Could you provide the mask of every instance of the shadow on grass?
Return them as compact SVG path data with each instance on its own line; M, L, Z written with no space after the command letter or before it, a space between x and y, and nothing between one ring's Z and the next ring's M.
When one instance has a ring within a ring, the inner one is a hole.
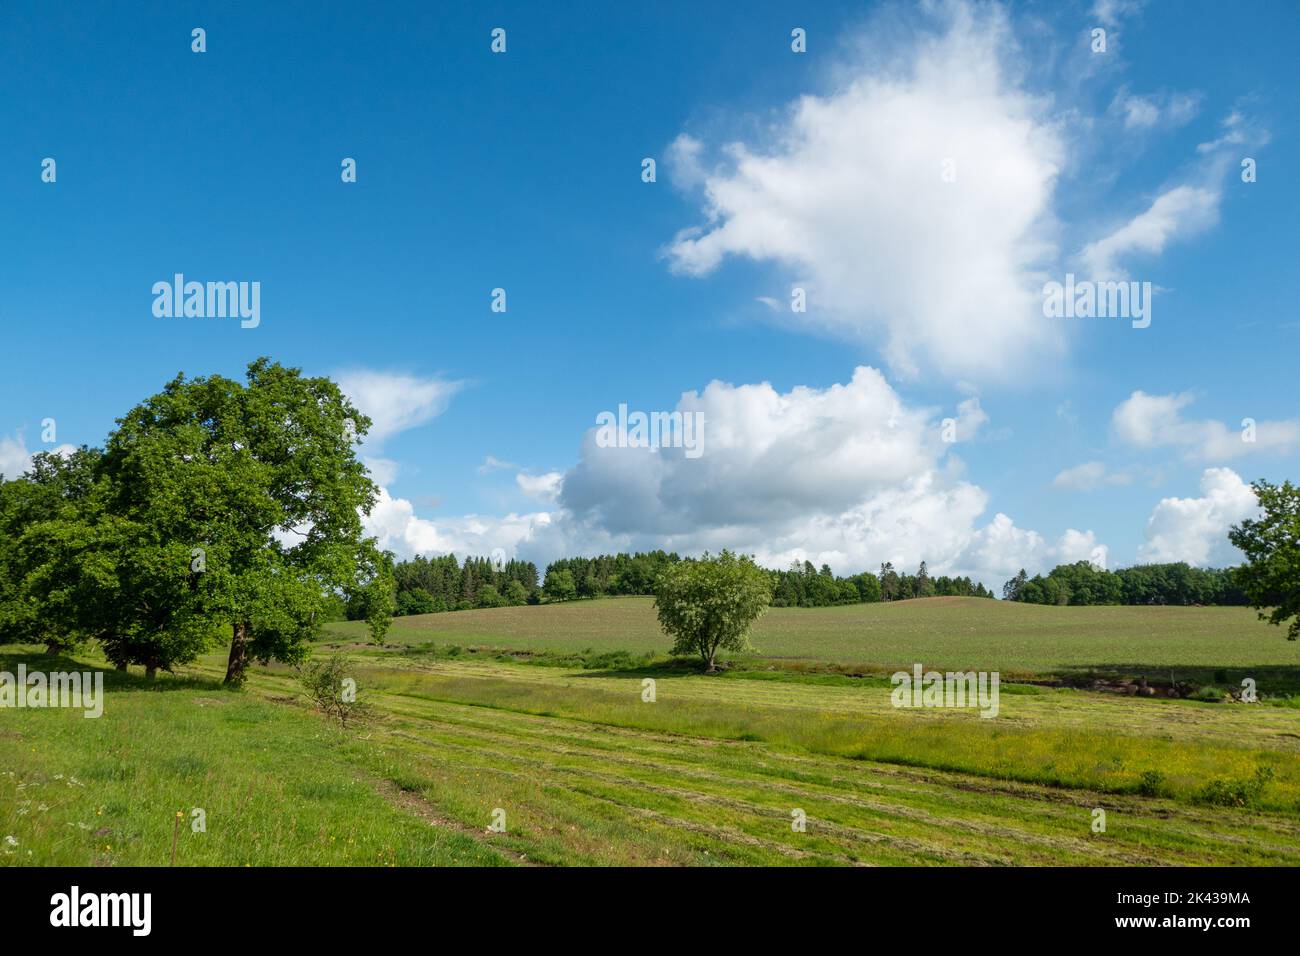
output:
M698 660L674 658L649 661L639 660L624 662L606 662L594 661L584 665L584 672L575 676L581 678L593 678L610 677L633 678L700 675L706 677L704 665ZM711 676L723 676L729 669L724 665L720 665L716 674Z
M215 679L188 675L177 675L161 672L152 680L141 674L128 671L119 671L109 665L84 661L63 653L53 654L17 650L12 648L0 648L0 670L16 675L19 664L25 665L26 673L81 672L102 673L105 690L148 690L162 692L176 690L196 690L219 691L229 689Z
M1059 668L1051 674L1069 686L1087 688L1098 681L1108 684L1137 681L1145 677L1151 686L1159 688L1182 685L1195 689L1213 687L1228 691L1240 691L1246 678L1253 679L1260 698L1300 696L1300 665L1270 665L1254 667L1199 666L1152 663L1117 663L1113 664Z

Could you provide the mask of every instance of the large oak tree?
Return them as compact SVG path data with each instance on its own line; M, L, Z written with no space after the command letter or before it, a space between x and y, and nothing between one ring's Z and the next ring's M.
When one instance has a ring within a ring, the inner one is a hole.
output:
M244 384L218 375L189 379L181 375L125 415L107 441L103 462L107 511L123 524L148 564L146 579L171 583L169 606L192 633L221 624L232 635L226 683L242 684L250 661L301 662L330 595L349 594L371 585L374 570L386 566L371 540L363 538L361 516L373 506L377 490L356 455L353 442L366 434L370 423L327 377L309 377L263 358L249 364ZM137 659L142 649L119 645L125 657ZM131 584L128 597L140 596L140 584ZM149 640L135 627L134 639Z

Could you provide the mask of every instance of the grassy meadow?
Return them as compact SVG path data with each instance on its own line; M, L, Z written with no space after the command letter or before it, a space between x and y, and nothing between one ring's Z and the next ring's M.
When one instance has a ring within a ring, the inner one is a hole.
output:
M12 864L125 865L170 863L178 810L176 864L611 865L1031 865L1300 864L1300 708L1280 688L1295 687L1298 648L1239 608L1044 608L970 599L938 599L818 610L773 609L753 636L757 651L711 677L670 662L648 599L610 599L562 605L462 612L396 620L384 648L370 647L353 624L330 625L316 653L345 652L371 716L343 729L310 708L287 667L257 668L243 692L222 690L222 654L154 682L109 670L104 717L88 721L77 711L0 710L0 862ZM998 669L1045 681L1054 675L1176 672L1178 680L1255 674L1266 699L1256 704L1143 697L1046 684L1002 683L999 717L983 720L975 710L893 708L886 672L919 661L929 666ZM6 647L0 669L54 666ZM206 810L206 833L189 830L194 807ZM104 667L89 650L64 667ZM1094 830L1098 809L1105 811L1105 832Z
M1300 649L1245 607L1054 607L972 598L948 597L821 608L769 608L750 637L756 653L742 656L745 663L789 664L826 663L882 674L909 668L916 662L935 667L1000 670L1005 678L1149 677L1154 681L1174 677L1200 684L1213 683L1218 671L1227 671L1227 681L1238 685L1242 676L1250 676L1282 693L1300 693ZM391 645L418 646L423 644L556 655L624 654L662 658L671 644L658 626L651 597L625 597L536 606L487 609L396 618L386 640ZM326 625L326 642L340 645L368 640L363 621Z

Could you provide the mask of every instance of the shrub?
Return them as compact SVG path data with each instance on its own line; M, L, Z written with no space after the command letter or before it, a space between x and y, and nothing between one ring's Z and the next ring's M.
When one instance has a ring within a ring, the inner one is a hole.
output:
M1258 767L1252 778L1244 780L1220 779L1213 780L1198 793L1196 798L1199 802L1215 806L1257 807L1265 788L1275 775L1272 767Z
M335 654L323 660L311 661L299 669L299 681L306 696L323 714L345 726L351 720L362 718L369 713L368 707L358 698L355 679L349 674L345 657Z
M1167 791L1165 774L1157 770L1148 770L1143 772L1137 787L1137 792L1143 796L1154 797L1164 795Z

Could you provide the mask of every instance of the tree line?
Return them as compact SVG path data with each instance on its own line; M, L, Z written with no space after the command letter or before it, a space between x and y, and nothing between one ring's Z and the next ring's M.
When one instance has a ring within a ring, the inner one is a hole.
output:
M1261 479L1251 483L1259 507L1256 515L1230 527L1227 538L1246 558L1236 567L1221 569L1192 567L1183 562L1140 565L1109 571L1083 561L1058 566L1045 576L1028 577L1024 569L1004 584L1003 597L1008 600L1042 604L1071 605L1129 604L1134 605L1247 605L1255 608L1260 619L1287 630L1287 640L1300 640L1300 487L1286 480L1280 484Z
M1183 562L1141 565L1111 571L1099 568L1086 560L1057 566L1045 576L1040 574L1029 578L1023 568L1003 586L1003 599L1027 603L1055 605L1246 605L1251 603L1238 569L1195 568Z
M557 602L612 596L653 596L663 571L690 559L673 552L658 551L562 558L548 564L540 587L535 564L516 560L502 563L479 557L466 557L462 562L453 555L431 558L417 557L394 566L396 614L403 615L481 608ZM814 607L938 596L994 597L993 592L968 577L931 576L923 560L915 574L897 572L891 563L882 564L879 574L866 571L844 577L836 576L826 564L819 569L806 560L779 570L759 568L770 580L773 607ZM348 617L361 617L360 609L349 608Z
M499 607L537 602L538 572L534 563L512 559L502 564L487 558L466 557L462 564L454 554L435 557L419 556L396 564L394 570L396 614L401 615L423 614L483 607ZM350 608L348 617L363 617L364 608Z

